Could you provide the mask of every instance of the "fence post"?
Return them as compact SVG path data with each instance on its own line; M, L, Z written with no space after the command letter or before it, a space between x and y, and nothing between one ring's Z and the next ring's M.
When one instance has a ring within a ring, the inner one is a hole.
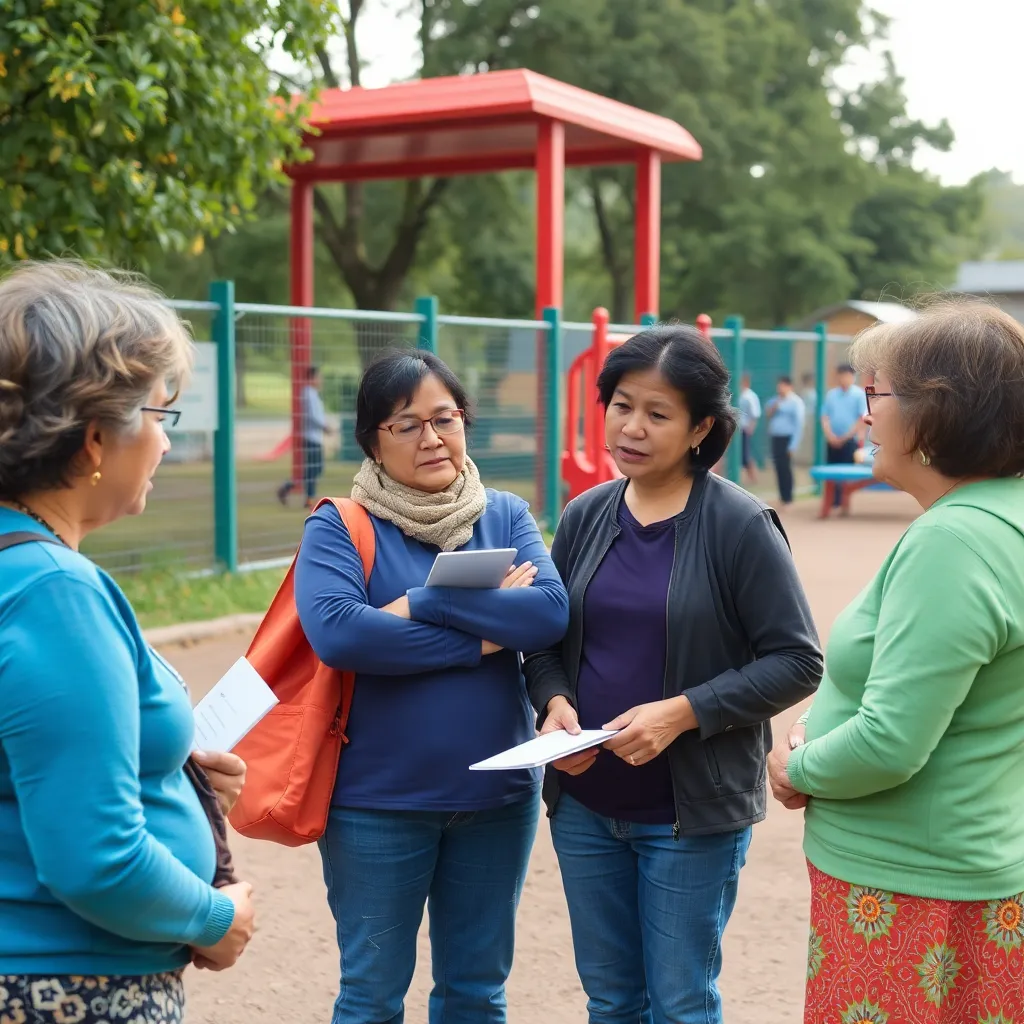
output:
M732 392L734 405L738 406L741 389L741 379L743 372L744 342L743 333L744 321L742 316L734 316L726 319L724 327L732 332L730 348L730 367ZM737 430L727 452L727 478L736 484L741 482L742 443Z
M213 281L209 287L209 299L220 307L212 322L212 339L216 346L217 356L217 427L214 437L214 549L216 560L226 572L235 572L238 567L238 533L235 440L235 413L236 373L234 281Z
M545 388L545 463L544 472L545 516L549 530L553 532L558 522L561 511L562 487L561 475L562 449L562 317L560 307L545 307L541 317L548 325L546 344Z
M828 326L826 322L820 322L814 327L819 339L816 348L815 370L816 408L813 412L814 420L814 443L813 456L815 465L822 465L826 459L826 445L820 412L823 406L827 377L828 331ZM818 482L815 488L816 492L820 492L822 483Z
M658 319L656 315L652 313L646 313L641 316L640 321L640 325L645 328L654 326L658 323Z
M415 306L415 312L424 318L419 327L417 347L435 354L438 350L438 299L433 296L424 296L416 299Z

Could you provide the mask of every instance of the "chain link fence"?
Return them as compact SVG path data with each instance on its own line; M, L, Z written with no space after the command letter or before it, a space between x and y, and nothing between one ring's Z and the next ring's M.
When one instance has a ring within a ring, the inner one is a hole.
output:
M275 313L243 311L234 327L236 338L235 453L239 563L247 565L291 557L298 543L305 515L305 500L300 486L286 493L281 488L292 478L292 347L300 327L302 343L309 348L304 364L318 371L326 424L323 440L323 472L316 482L316 495L347 496L363 455L354 439L355 400L363 364L384 349L415 347L420 327L416 317L396 321L375 319L372 314L341 319L296 317Z
M105 568L117 574L163 569L201 573L234 564L247 569L285 562L295 553L306 514L303 488L284 488L293 476L293 431L304 434L302 419L293 417L293 399L308 382L308 368L317 367L325 420L322 471L316 480L315 495L346 496L363 455L354 439L355 399L363 366L384 348L433 347L462 380L474 403L476 419L468 444L486 485L515 492L530 502L537 519L550 529L564 491L561 472L567 378L574 361L593 344L593 326L588 323L560 323L560 370L555 381L547 380L553 322L436 315L436 303L417 304L417 313L390 313L234 304L229 284L220 302L172 302L189 322L200 349L197 379L206 375L205 387L185 396L182 429L171 434L172 448L158 474L146 514L122 520L89 537L83 549ZM819 378L829 387L837 364L845 361L850 339L822 338L805 332L733 331L716 329L712 337L730 368L738 353L764 408L774 394L779 376L790 375L806 406L804 437L796 463L799 488L809 490L821 400ZM762 471L754 490L770 496L775 490L764 415L753 438L753 454ZM610 337L629 337L642 328L611 324ZM233 444L225 447L215 426L231 423ZM217 377L226 367L235 384L218 387ZM596 393L578 395L580 415ZM563 492L550 499L545 490L554 487Z
M530 502L536 517L542 518L547 428L544 395L545 381L537 360L547 344L547 325L539 321L507 321L439 316L437 353L458 375L474 402L475 422L469 437L469 451L487 487L514 492Z

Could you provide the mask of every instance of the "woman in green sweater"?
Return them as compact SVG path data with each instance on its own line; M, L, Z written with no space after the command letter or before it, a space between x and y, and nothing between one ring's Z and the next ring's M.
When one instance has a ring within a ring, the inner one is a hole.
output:
M1006 1024L1024 1021L1024 479L1024 329L1011 317L987 304L942 303L909 323L874 327L857 339L852 352L859 368L875 377L867 391L875 476L912 495L925 511L907 530L872 582L834 623L826 659L826 676L806 720L806 740L770 755L769 772L775 797L791 808L806 806L805 845L811 878L811 920L805 1024Z

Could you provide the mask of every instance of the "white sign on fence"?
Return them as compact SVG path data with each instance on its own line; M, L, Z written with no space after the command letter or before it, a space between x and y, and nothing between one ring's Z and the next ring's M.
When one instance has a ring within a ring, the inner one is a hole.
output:
M217 427L217 349L215 343L198 341L195 345L195 363L192 378L187 388L177 399L176 406L183 413L174 432L214 432Z

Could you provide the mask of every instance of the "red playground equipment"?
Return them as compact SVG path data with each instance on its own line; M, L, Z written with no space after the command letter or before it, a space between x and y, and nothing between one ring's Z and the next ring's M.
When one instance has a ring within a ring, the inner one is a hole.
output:
M609 334L609 314L607 309L599 307L592 312L593 331L591 347L580 354L570 366L566 380L567 393L565 431L565 449L562 455L562 478L568 487L568 500L572 499L595 485L618 478L620 474L605 444L603 409L597 401L597 377L611 349L629 339L630 334ZM710 342L712 321L708 315L702 314L696 318L696 326Z

